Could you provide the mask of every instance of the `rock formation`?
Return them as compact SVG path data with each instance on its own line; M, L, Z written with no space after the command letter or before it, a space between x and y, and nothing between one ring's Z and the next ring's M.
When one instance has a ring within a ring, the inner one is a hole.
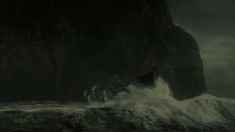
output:
M174 25L165 0L99 0L95 1L87 0L17 0L13 1L3 0L0 3L0 87L0 101L46 100L84 100L83 93L94 85L113 89L133 82L138 78L152 71L152 65L156 65L156 70L158 75L163 77L169 84L173 91L176 98L181 99L190 98L201 94L206 91L203 72L203 68L198 46L193 37L180 28Z

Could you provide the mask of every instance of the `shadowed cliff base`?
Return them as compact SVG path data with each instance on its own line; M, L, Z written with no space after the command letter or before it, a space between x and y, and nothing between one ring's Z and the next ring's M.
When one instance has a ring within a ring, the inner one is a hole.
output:
M0 16L0 101L49 100L84 101L84 91L88 90L95 86L101 87L103 89L110 89L118 91L120 87L136 82L137 78L153 73L164 78L168 82L174 93L174 96L178 99L184 99L194 97L203 93L206 91L204 79L202 62L200 56L198 46L193 37L178 27L174 26L166 4L165 0L128 0L130 1L118 0L110 1L106 0L92 1L72 0L68 1L62 0L20 0L10 1L4 0L0 2L1 7ZM152 67L154 64L156 67L154 72Z

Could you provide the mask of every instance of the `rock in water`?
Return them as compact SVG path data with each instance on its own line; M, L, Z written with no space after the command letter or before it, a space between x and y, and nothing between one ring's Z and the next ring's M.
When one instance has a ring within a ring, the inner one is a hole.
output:
M203 68L198 46L192 36L173 24L172 19L168 11L167 5L165 0L101 0L94 1L88 0L33 0L17 0L13 1L5 0L0 1L1 8L0 15L0 101L39 100L84 100L83 93L94 85L105 88L114 89L133 82L138 78L151 72L153 64L157 66L156 71L158 75L163 77L169 84L173 91L176 98L181 99L190 98L201 94L206 91L203 73Z

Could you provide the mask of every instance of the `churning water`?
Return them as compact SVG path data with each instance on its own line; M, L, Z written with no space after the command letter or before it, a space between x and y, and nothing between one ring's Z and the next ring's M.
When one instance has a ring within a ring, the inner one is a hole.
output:
M179 101L173 98L173 94L165 81L161 78L155 81L155 85L144 88L139 88L133 85L128 86L126 92L121 92L111 99L107 97L107 93L103 95L107 102L101 103L92 101L88 104L80 104L76 103L70 104L58 104L54 103L40 104L16 104L6 105L2 104L0 115L0 130L4 128L5 131L13 131L31 132L29 131L40 132L48 132L60 131L65 132L142 132L192 132L196 131L201 132L235 132L235 100L217 97L208 94L202 95L192 99L181 101Z

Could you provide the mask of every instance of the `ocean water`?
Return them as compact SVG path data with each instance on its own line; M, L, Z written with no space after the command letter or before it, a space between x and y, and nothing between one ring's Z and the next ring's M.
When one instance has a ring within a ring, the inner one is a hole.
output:
M235 132L235 100L226 98L220 98L209 94L205 94L191 99L180 101L175 99L167 83L162 79L160 78L155 81L155 85L143 88L132 85L128 86L125 92L121 92L111 98L105 91L103 94L105 102L100 102L90 99L91 94L87 96L89 101L89 104L74 103L64 104L53 102L42 103L34 102L26 103L26 102L7 104L0 104L0 132L71 132L195 132Z

